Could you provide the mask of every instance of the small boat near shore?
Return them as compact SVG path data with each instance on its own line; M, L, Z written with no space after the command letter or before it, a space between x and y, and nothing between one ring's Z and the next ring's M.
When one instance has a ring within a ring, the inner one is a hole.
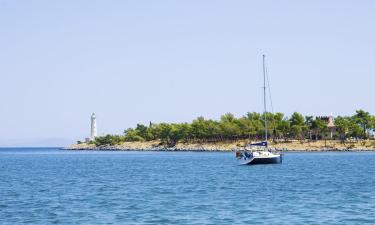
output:
M282 163L282 154L274 150L268 148L268 129L267 118L266 89L266 74L265 55L263 55L263 80L264 84L263 89L264 116L265 132L265 140L261 142L255 143L250 144L250 150L245 149L245 150L236 152L236 156L239 161L242 165L265 164L271 164Z

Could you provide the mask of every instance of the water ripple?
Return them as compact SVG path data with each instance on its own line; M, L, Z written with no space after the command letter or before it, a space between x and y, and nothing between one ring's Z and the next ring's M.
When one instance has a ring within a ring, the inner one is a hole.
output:
M282 165L238 166L232 153L153 152L73 152L54 149L0 149L0 224L256 224L375 224L375 179L373 175L375 170L375 153L299 153L287 154Z

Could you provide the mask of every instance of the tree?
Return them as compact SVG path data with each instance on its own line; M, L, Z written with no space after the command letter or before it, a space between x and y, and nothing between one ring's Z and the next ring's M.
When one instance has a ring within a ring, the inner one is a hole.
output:
M139 135L137 130L132 128L129 128L124 131L124 137L125 141L133 142L136 141L144 141L144 138L140 136Z
M286 136L290 131L289 129L290 127L289 121L286 120L283 113L278 112L273 115L272 116L272 123L273 139L279 138L283 137L284 139Z
M124 131L124 135L107 135L102 137L98 137L93 143L97 145L113 145L120 144L125 141L143 141L158 140L171 146L180 141L189 142L211 142L244 139L258 139L263 138L265 125L264 117L266 116L268 123L268 131L269 137L274 139L283 138L286 140L290 138L304 139L308 135L311 140L314 133L316 139L326 139L329 130L325 121L319 118L315 119L311 116L304 116L299 113L294 112L289 119L285 117L283 113L271 113L261 114L254 112L250 112L243 116L237 119L232 113L227 113L221 116L220 120L205 119L204 117L199 117L190 123L166 123L154 124L147 126L138 123L135 128L129 128ZM368 136L368 132L375 128L375 117L362 110L357 110L355 115L342 117L338 116L335 120L337 131L342 141L348 138L363 138Z
M143 137L141 138L146 139L148 134L147 133L147 129L148 129L145 125L141 124L137 124L136 128L135 129L136 132L138 136Z
M291 132L294 138L295 136L295 138L298 137L300 139L302 139L302 126L296 125L292 125L291 128Z
M236 119L233 114L229 113L227 113L221 116L221 122L223 123L227 122L229 123L233 123Z
M223 136L228 139L232 139L240 134L240 130L239 127L236 122L237 119L235 118L233 114L229 113L225 114L226 115L221 116L220 125L222 133Z
M349 126L349 137L352 137L357 139L362 137L363 133L362 127L358 124L356 123L355 119L351 118L350 117L349 123L350 121Z
M310 141L312 138L312 134L311 129L312 131L312 125L314 118L313 116L305 116L305 125L308 131Z
M300 113L294 112L291 116L289 120L292 126L294 125L303 126L305 121L304 122L304 118Z
M202 140L206 138L207 137L206 122L204 118L205 117L198 117L197 119L193 120L192 125L191 123L191 128L192 136L196 139Z
M182 125L180 124L171 124L170 129L168 134L169 144L173 146L180 140L183 138L182 127Z
M336 128L341 140L343 141L344 140L348 137L350 125L350 118L346 117L343 117L339 116L335 118L335 122Z
M301 140L303 136L303 132L305 129L305 124L304 117L300 114L296 112L294 112L289 120L290 122L291 127L291 131L292 133L295 138L298 137L299 137Z
M160 123L156 128L157 135L160 139L162 142L166 142L168 145L170 140L171 125L166 123Z
M289 133L291 132L290 126L290 122L286 120L282 120L282 122L281 120L279 124L278 122L277 129L281 134L284 139L284 140L289 137Z
M276 135L276 131L275 116L274 114L270 112L266 112L262 117L267 119L267 131L268 137L272 138ZM264 127L265 125L264 119L263 120Z
M181 125L180 123L180 127L181 139L185 141L186 143L191 137L192 139L191 129L191 125L187 123L182 123Z
M108 135L97 137L95 138L94 143L96 146L111 145L117 145L123 143L125 141L124 136L116 135L109 135L108 133Z
M319 138L317 138L320 134L320 136L325 138L326 133L328 130L327 125L324 121L319 118L318 118L314 120L313 120L311 124L311 128L314 132L316 137L317 140Z
M223 132L220 126L220 123L216 121L212 120L208 120L206 121L205 122L206 138L210 139L212 142L212 140L215 141L222 138Z
M254 112L248 112L246 116L247 116L248 119L253 121L255 120L260 121L261 119L261 114Z
M367 130L370 129L371 129L371 116L369 112L365 112L364 110L357 110L355 116L354 114L353 118L356 123L362 127L363 131L363 138L367 138Z
M250 120L246 117L242 117L237 121L238 123L238 125L241 132L241 136L245 138L249 138L249 139L256 134L256 131L254 126L253 125L252 121Z
M227 139L233 139L239 136L241 132L240 129L240 128L236 123L232 122L222 122L221 124L221 128L223 136Z

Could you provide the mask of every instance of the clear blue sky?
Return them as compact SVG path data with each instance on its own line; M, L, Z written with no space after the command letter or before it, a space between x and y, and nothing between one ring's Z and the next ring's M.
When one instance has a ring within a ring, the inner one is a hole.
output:
M140 123L157 122L187 122L199 116L216 119L226 112L233 112L237 117L249 111L261 111L261 89L262 83L261 54L267 55L275 110L289 114L295 111L311 115L341 114L348 115L361 108L375 114L374 94L375 74L374 56L375 52L375 1L234 1L134 1L28 1L0 0L0 146L19 145L64 145L89 135L89 117L92 112L97 113L99 134L120 133L126 128Z

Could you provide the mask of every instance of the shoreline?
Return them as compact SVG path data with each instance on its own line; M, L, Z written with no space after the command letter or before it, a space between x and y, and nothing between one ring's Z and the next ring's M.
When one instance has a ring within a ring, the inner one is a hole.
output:
M101 148L91 149L78 149L64 148L60 148L61 150L68 151L92 151L113 152L192 152L201 153L205 152L206 153L210 152L215 153L233 153L237 150L193 150L189 149L179 150L181 149L176 150L166 149L162 150L146 149L105 149ZM336 152L345 153L361 153L359 152L368 153L375 153L375 149L357 150L359 149L339 150L331 149L333 150L280 150L280 152L287 153L330 153L328 152L334 153L332 152L338 153Z
M82 151L159 151L182 152L192 151L199 152L233 152L237 150L243 150L248 143L246 139L241 141L210 143L178 143L173 147L166 146L157 141L143 142L127 142L117 145L96 146L92 144L83 143L79 144L74 144L61 149L65 150ZM291 140L293 141L281 142L270 142L269 148L284 152L362 152L366 151L368 152L375 151L375 141L371 140L340 143L340 141L331 140L327 141L322 140L316 141L305 141Z

